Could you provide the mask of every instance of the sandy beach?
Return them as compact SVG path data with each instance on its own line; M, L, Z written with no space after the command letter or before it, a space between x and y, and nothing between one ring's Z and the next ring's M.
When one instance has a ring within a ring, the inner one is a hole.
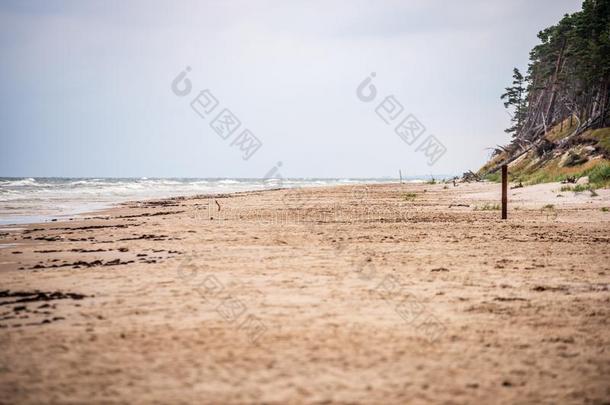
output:
M510 190L509 220L502 221L494 205L499 203L500 186L488 183L467 184L394 184L263 191L129 203L78 219L23 226L0 230L0 403L467 403L607 403L610 399L610 216L610 189L597 190L598 195L558 191L562 185L553 183Z

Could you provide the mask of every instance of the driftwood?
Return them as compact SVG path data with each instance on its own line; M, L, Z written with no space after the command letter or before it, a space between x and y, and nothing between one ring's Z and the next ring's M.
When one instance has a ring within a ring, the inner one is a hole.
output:
M568 184L568 183L572 184L576 183L577 180L575 176L568 176L568 177L560 183L564 184Z
M524 187L521 181L518 181L520 182L516 185L511 187L511 189L523 188Z
M471 171L469 171L464 173L463 174L461 180L464 182L477 182L482 181L482 177L477 174Z

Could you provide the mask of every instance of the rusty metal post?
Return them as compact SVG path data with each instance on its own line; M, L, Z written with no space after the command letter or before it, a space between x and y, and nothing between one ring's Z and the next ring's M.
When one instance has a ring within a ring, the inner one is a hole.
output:
M506 164L505 164L501 166L502 174L502 219L507 219L507 198L508 176L508 169Z

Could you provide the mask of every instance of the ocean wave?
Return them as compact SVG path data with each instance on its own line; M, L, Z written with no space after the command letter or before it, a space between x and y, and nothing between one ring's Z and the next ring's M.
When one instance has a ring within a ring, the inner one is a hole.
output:
M220 180L215 183L219 184L240 184L241 182L237 180L223 179L225 180Z
M40 218L51 218L58 215L70 215L94 208L107 207L127 201L137 201L180 196L260 190L267 188L275 188L316 187L336 184L357 183L364 183L368 180L342 179L315 179L311 178L275 179L192 179L124 178L120 179L96 178L0 178L0 223L8 223L20 216L36 214Z
M11 187L30 186L34 186L38 185L36 179L32 178L23 178L25 179L13 180L1 180L0 183L0 187Z

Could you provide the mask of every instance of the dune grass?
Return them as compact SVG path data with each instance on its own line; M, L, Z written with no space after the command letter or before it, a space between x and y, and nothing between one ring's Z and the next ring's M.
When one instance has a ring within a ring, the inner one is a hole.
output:
M407 192L409 193L404 193L402 196L404 201L412 201L416 199L417 195L416 193L412 192Z
M498 204L494 204L486 203L482 205L474 208L475 211L493 211L500 210L500 205Z

